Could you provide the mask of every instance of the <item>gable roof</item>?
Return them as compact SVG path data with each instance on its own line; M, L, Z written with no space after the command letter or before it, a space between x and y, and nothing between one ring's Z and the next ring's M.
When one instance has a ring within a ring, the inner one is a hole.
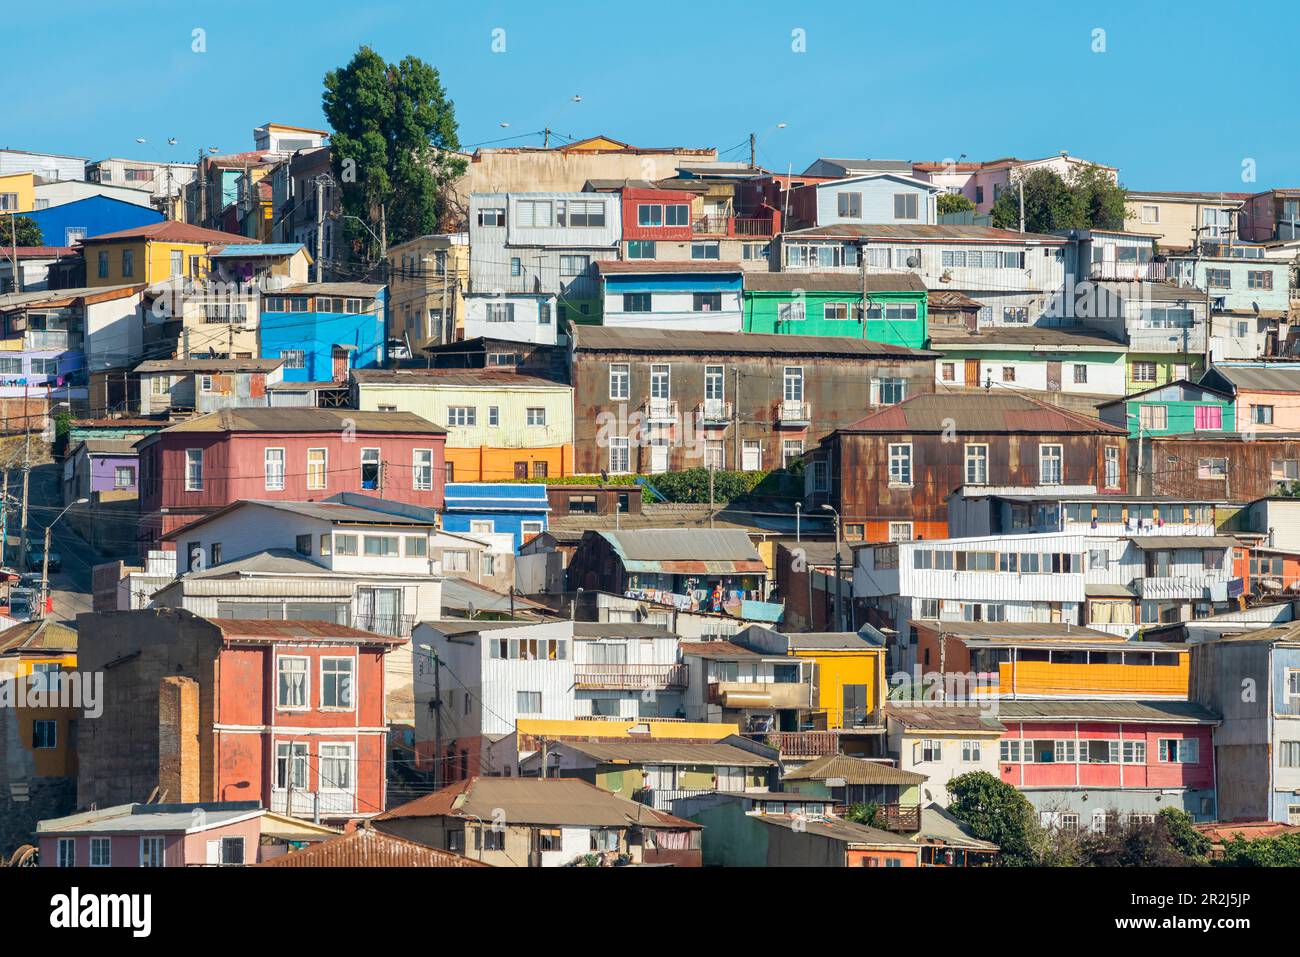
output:
M280 407L245 407L220 410L188 419L160 430L141 440L140 445L154 441L165 435L179 433L259 432L285 433L339 432L351 425L357 432L384 433L446 434L445 429L411 412L397 411L363 411L352 409L335 409Z
M750 767L772 767L777 765L777 761L721 741L714 743L689 742L670 740L647 740L585 741L566 740L556 742L558 747L566 748L602 763L635 764L712 765Z
M931 393L922 394L879 410L832 433L921 433L942 432L955 422L961 424L961 432L971 434L994 433L1025 433L1054 434L1087 433L1127 435L1127 430L1017 393L1007 392L966 392L959 394Z
M163 221L86 238L82 241L83 245L94 243L139 240L199 244L221 243L226 244L256 244L256 240L235 234L200 227L172 220Z
M1102 408L1132 401L1172 388L1183 388L1213 395L1226 400L1231 400L1231 394L1199 383L1195 383L1188 379L1177 379L1139 391L1129 393L1122 397L1099 404L1097 408Z
M639 826L699 830L700 825L654 809L603 790L582 780L566 778L489 777L475 776L377 815L376 821L447 816L468 819L492 819L502 810L510 825L617 827Z
M21 623L0 632L0 655L9 654L20 654L25 652L48 653L54 651L76 652L78 645L77 630L61 624L50 618Z
M459 854L431 847L411 840L363 826L351 833L340 835L256 865L266 867L489 867L490 865Z
M1234 391L1252 391L1286 393L1300 392L1300 362L1286 364L1276 363L1241 365L1229 364L1215 364L1204 374L1203 380L1217 381L1222 380Z
M825 781L829 779L842 779L847 785L895 785L904 787L921 784L929 778L925 775L900 769L880 762L870 761L844 754L832 754L819 757L784 775L784 781Z

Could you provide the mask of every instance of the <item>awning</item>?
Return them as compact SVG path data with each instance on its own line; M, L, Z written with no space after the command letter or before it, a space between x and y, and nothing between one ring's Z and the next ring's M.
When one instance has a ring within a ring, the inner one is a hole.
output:
M1085 584L1085 598L1109 598L1132 599L1137 597L1136 593L1129 587L1121 584Z
M657 561L625 559L623 563L626 571L631 572L670 574L675 575L722 575L745 574L765 574L767 569L762 560L718 560L696 561L685 560Z
M1209 536L1189 535L1185 536L1134 536L1129 539L1141 550L1199 549L1212 548L1227 548L1238 547L1241 543L1236 537L1219 535Z

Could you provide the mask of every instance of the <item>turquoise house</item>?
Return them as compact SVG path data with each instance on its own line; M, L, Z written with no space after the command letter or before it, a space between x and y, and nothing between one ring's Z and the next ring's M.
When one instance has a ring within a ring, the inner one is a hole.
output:
M1179 380L1132 394L1098 407L1098 415L1102 422L1127 428L1130 438L1216 432L1232 433L1236 431L1234 398L1230 394L1185 380Z
M750 272L745 274L741 329L746 332L850 337L916 349L926 348L928 336L927 291L921 279L913 274L880 274L799 272L793 273L768 273Z

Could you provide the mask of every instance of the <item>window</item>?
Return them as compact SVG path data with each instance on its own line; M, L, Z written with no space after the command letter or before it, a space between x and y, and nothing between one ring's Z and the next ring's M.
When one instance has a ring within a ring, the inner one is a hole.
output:
M308 754L308 747L306 743L286 743L277 743L276 752L275 788L281 790L292 788L301 790L307 788L309 779Z
M955 382L955 363L949 362L941 363L941 376L943 382Z
M1227 480L1227 459L1220 457L1215 458L1208 457L1198 459L1197 472L1197 480Z
M656 257L656 243L652 240L630 240L627 246L627 258L630 260L654 260Z
M802 367L785 367L783 373L783 397L785 402L803 402L803 377L804 371Z
M538 322L539 326L547 326L551 325L551 317L552 311L550 303L540 303L538 307Z
M357 556L358 552L358 547L357 536L353 534L340 534L335 536L334 541L334 553L340 556Z
M661 205L640 204L637 208L637 220L638 226L645 227L657 227L663 225L663 213L664 207Z
M720 244L717 242L694 242L691 246L691 256L692 260L716 260L720 259Z
M981 742L978 740L963 740L961 743L961 759L963 763L977 763L981 761Z
M548 200L518 200L515 207L516 211L517 226L521 228L548 227L553 225L552 203Z
M121 273L123 277L132 277L134 274L134 255L133 250L123 250L121 258Z
M136 469L132 466L116 466L114 470L114 487L117 489L129 489L135 486L136 482Z
M913 523L909 522L890 522L888 530L888 537L890 542L911 541L913 538Z
M352 745L347 743L335 743L329 744L321 743L320 748L320 784L322 790L350 791L354 788L353 775L353 758Z
M76 867L76 855L75 851L76 845L75 839L71 838L59 838L57 845L57 861L56 866L63 868L72 867Z
M1134 382L1155 382L1157 370L1155 361L1136 361L1132 363L1132 377Z
M512 257L510 260L510 275L513 277L518 277L522 275L522 263L520 257Z
M327 485L327 468L328 454L325 448L315 448L307 450L307 488L314 490L326 489Z
M204 487L203 474L203 461L204 453L202 449L186 449L185 491L202 491Z
M812 475L813 479L813 488L815 492L825 492L829 491L829 463L824 460L818 460L812 463L813 471Z
M98 252L97 262L98 260L98 278L108 278L109 274L109 255L107 250L102 250Z
M778 305L778 321L782 322L799 321L804 321L806 314L806 304L801 301L797 302L786 303Z
M1300 741L1284 741L1279 741L1279 767L1284 768L1300 768Z
M433 490L433 453L431 449L413 449L413 489L418 490Z
M354 706L353 687L354 659L349 657L323 657L321 661L321 708L331 708L350 709Z
M889 479L890 485L910 486L912 482L912 446L909 442L902 444L892 444L888 445Z
M478 211L478 225L490 227L500 227L505 225L505 208L483 208Z
M1141 222L1144 224L1158 224L1160 221L1160 210L1158 206L1152 205L1143 205L1141 208Z
M360 456L360 472L361 488L368 490L377 490L380 486L381 463L380 458L380 450L376 448L362 448Z
M626 363L612 363L609 369L609 396L611 400L627 400L630 392L630 366Z
M640 312L647 313L652 311L652 293L628 293L623 295L623 312Z
M542 714L542 693L538 691L516 691L516 711L521 714Z
M55 749L57 745L57 721L51 720L34 720L33 725L33 749Z
M722 310L722 300L721 293L695 293L693 296L693 311L699 312L708 311L716 312Z
M938 739L922 739L920 743L920 760L922 763L927 762L936 762L942 760L942 741Z
M277 685L277 705L283 709L308 709L309 675L308 667L309 659L301 657L282 656L277 661L278 680Z
M1206 268L1206 277L1207 285L1211 288L1231 288L1231 272L1227 269Z
M1106 489L1119 489L1121 480L1120 455L1120 449L1114 446L1106 446L1104 452L1104 481Z
M1157 430L1165 430L1167 426L1167 419L1168 407L1161 405L1141 405L1139 409L1139 422L1141 429L1146 431Z
M590 256L584 255L561 255L560 260L560 277L576 277L584 275L590 267Z
M1274 418L1274 407L1270 405L1250 405L1250 421L1254 424L1273 424ZM1214 407L1217 412L1221 413L1220 407Z
M1027 324L1029 319L1028 311L1027 307L1004 307L1004 322L1014 324Z
M849 304L844 302L826 302L823 307L823 313L824 319L834 321L844 321L849 319L850 313Z
M862 194L858 192L838 192L837 197L837 213L840 218L851 219L860 219L862 215Z
M602 200L568 200L558 202L558 225L580 228L604 227L606 223L605 204Z
M1222 429L1222 414L1223 410L1221 406L1198 406L1194 407L1194 429L1199 430L1209 430L1218 431ZM1257 422L1266 420L1255 418L1255 410L1264 408L1268 410L1267 422L1272 422L1272 407L1266 407L1252 406L1252 421Z
M742 259L746 261L767 261L769 257L770 245L765 243L744 243L742 247Z
M904 194L894 194L894 218L901 220L915 220L919 219L918 210L918 196L914 192Z
M1252 270L1248 272L1248 289L1272 290L1273 286L1273 271L1265 270L1258 271Z
M1073 365L1073 380L1075 384L1086 384L1088 381L1088 369L1086 365L1078 364Z
M906 397L906 380L901 378L882 378L873 381L873 399L875 404L890 405L901 403Z
M450 406L448 409L448 425L453 427L458 426L469 426L471 427L476 425L476 407L468 406Z
M1006 382L1014 382L1016 379L1016 368L1013 366L1002 366L1002 380Z
M89 866L94 867L111 867L111 839L104 837L90 837L90 857Z
M803 440L798 439L783 440L782 449L782 459L783 467L788 468L803 455Z
M163 852L164 848L164 840L161 836L140 837L139 844L140 867L160 867L164 866Z
M1063 446L1056 444L1040 445L1040 460L1039 464L1041 485L1058 485L1063 483Z
M363 552L366 557L398 557L400 553L398 538L394 536L374 535L364 535L363 540Z
M280 350L279 356L283 361L285 369L304 369L306 366L306 355L305 350L295 349Z
M629 438L613 436L609 440L609 471L613 474L626 474L630 472L630 459Z
M966 444L965 449L965 478L966 484L975 485L983 485L988 484L988 444Z
M1185 738L1183 739L1159 739L1159 762L1164 763L1193 764L1199 763L1198 740Z
M488 302L486 306L486 321L490 323L513 323L515 304L507 302Z

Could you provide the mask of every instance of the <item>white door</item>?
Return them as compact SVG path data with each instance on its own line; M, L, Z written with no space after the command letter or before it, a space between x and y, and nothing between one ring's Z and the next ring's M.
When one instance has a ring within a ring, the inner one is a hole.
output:
M762 454L762 440L744 440L742 451L742 471L756 471L761 470Z
M657 440L650 447L650 473L657 473L665 472L668 470L669 458L669 449L666 441Z

